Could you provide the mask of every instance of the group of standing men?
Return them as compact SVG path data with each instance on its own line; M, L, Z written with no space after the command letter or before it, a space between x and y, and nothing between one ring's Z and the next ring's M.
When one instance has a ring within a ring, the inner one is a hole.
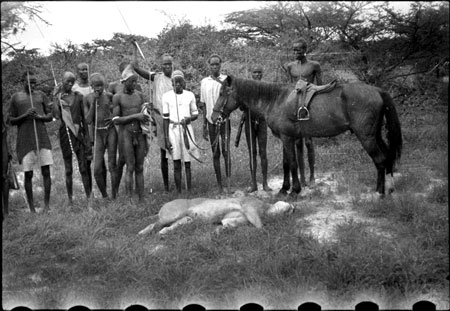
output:
M44 211L49 209L51 182L49 166L53 164L50 140L44 123L53 121L53 117L61 120L59 139L65 167L66 186L69 203L73 201L72 178L73 172L72 155L75 154L87 199L92 195L91 161L94 161L94 178L103 197L107 199L106 182L106 167L103 153L108 152L108 170L110 174L112 199L116 198L124 164L126 164L125 186L128 197L133 194L133 173L140 202L144 195L144 179L143 172L144 160L149 147L146 135L156 134L156 141L160 149L160 165L165 191L169 191L168 157L174 160L174 179L177 191L181 193L182 161L185 168L185 187L191 192L191 159L199 156L191 123L198 118L198 111L194 94L186 89L183 71L173 70L173 58L167 54L162 55L162 72L151 72L138 66L136 46L134 42L134 59L130 64L122 63L119 67L122 75L120 80L106 85L104 76L100 73L89 74L89 66L83 62L77 66L78 79L70 70L64 73L60 84L56 86L52 94L54 98L52 104L43 92L35 90L37 81L34 72L26 71L22 78L24 89L11 97L9 120L12 125L18 126L17 147L17 157L25 174L25 189L30 210L34 212L32 185L33 168L40 166L44 182ZM203 107L203 138L210 141L213 154L213 163L219 191L224 191L221 174L220 154L224 157L226 177L230 178L231 170L229 143L231 131L229 118L221 125L212 123L211 115L222 84L226 77L221 72L222 58L214 53L208 60L210 75L201 80L200 103ZM256 191L256 142L258 141L263 177L263 188L267 191L271 190L267 183L267 158L266 154L267 124L262 116L252 116L248 110L244 110L245 128L250 157L252 184L248 191ZM321 85L321 75L320 64L306 60L306 41L298 41L294 47L294 51L302 50L297 55L297 61L287 64L286 71L292 79L305 78L309 82L315 80ZM148 103L137 82L138 75L148 80L151 91ZM261 65L252 69L252 79L261 80L263 71Z

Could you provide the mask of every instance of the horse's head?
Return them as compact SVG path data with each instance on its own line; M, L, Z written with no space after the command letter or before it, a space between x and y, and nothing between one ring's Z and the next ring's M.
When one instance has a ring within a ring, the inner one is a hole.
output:
M236 99L236 93L233 87L233 82L234 78L231 76L227 76L227 78L223 81L220 89L219 96L214 106L211 118L214 123L221 122L223 119L228 117L230 113L236 109L239 105Z

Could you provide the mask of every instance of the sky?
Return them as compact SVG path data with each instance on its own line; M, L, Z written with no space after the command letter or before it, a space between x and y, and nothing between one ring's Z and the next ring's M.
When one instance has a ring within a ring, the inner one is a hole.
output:
M16 42L22 42L27 49L39 48L41 53L48 54L51 44L55 42L62 45L69 41L76 44L88 43L95 39L111 39L116 32L136 34L152 38L157 36L167 25L175 24L181 20L189 20L194 26L201 26L211 24L221 30L226 14L237 11L261 8L276 1L47 1L41 2L43 9L41 15L43 19L49 22L51 26L39 21L29 21L25 31L9 38ZM409 7L409 2L396 2L395 7L400 9Z
M45 1L40 3L43 7L41 17L53 25L49 26L39 21L29 21L26 31L10 38L18 42L22 42L27 49L40 48L42 53L46 54L52 41L62 44L69 41L78 44L89 42L95 39L111 39L116 32L129 33L150 37L156 37L166 25L176 23L181 19L189 20L193 25L198 26L212 24L220 29L226 14L236 11L258 8L271 2L251 1L100 1Z

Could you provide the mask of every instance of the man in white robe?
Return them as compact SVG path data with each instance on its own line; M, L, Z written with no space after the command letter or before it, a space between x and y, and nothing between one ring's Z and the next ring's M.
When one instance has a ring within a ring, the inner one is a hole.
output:
M173 86L173 90L165 93L162 97L162 109L164 124L164 133L166 150L171 154L166 155L174 160L174 178L177 190L180 194L181 190L181 162L185 163L185 175L186 187L189 193L191 190L191 166L190 168L191 157L198 158L198 150L195 145L195 141L194 134L191 122L198 118L198 111L194 94L190 91L184 90L185 84L184 75L181 71L177 70L172 73Z

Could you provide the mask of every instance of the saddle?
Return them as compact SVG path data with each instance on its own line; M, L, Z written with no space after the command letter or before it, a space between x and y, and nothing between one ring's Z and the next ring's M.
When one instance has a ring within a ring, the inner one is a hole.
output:
M295 88L288 97L288 101L292 99L293 97L297 97L297 103L298 103L296 111L297 120L302 121L309 120L309 105L311 100L315 94L326 93L332 91L335 87L337 83L336 79L325 85L320 85L320 86L307 82L303 80L299 80L296 84Z

